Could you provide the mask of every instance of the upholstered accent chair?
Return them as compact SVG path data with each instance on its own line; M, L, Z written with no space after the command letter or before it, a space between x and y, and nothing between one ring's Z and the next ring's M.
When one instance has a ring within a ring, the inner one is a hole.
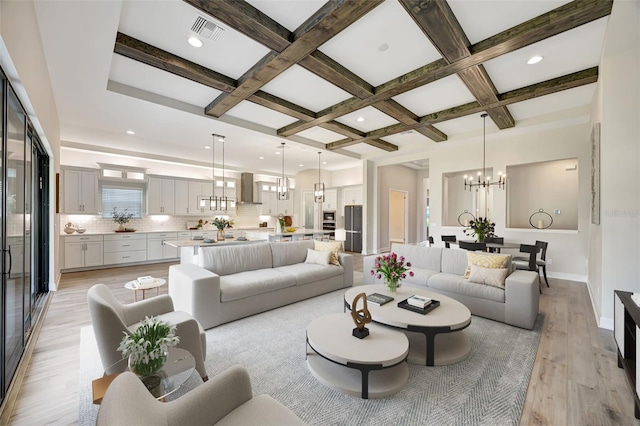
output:
M204 381L208 380L204 362L206 355L206 336L203 329L194 317L185 312L175 311L172 299L169 295L162 295L129 304L122 304L113 295L107 286L103 284L96 284L88 290L87 297L92 324L102 364L106 375L124 371L127 363L117 363L122 359L122 355L117 349L125 333L133 332L141 321L147 316L157 316L163 321L176 326L176 335L180 337L180 342L177 346L189 351L195 359L196 369Z
M166 403L157 401L133 373L127 372L120 374L110 385L102 401L97 418L97 426L125 425L132 424L179 426L184 425L266 425L305 425L296 415L279 402L266 394L253 397L250 379L246 369L239 366L233 366L177 399Z

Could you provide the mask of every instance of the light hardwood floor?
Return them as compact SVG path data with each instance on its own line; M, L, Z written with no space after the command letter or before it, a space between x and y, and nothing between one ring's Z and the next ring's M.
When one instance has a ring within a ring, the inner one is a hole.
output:
M632 392L621 369L617 367L616 349L611 332L597 328L586 286L582 283L551 279L551 288L544 287L539 309L545 314L541 339L520 423L526 425L640 425L640 421L634 419ZM103 283L109 286L119 300L127 303L133 300L132 292L123 288L123 284L133 278L145 275L167 278L169 263L64 274L58 291L54 294L41 331L11 418L12 425L78 424L79 354L80 328L90 324L85 293L94 283ZM356 255L355 269L362 272L362 256ZM166 285L160 293L166 293Z

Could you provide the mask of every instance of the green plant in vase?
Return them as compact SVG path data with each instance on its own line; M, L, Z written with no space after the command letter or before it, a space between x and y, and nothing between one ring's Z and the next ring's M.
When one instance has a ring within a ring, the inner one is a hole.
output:
M119 225L119 230L124 230L125 228L124 224L128 223L133 216L133 214L126 211L129 210L125 208L123 212L118 212L116 207L114 207L114 210L112 214L112 220Z
M135 373L140 376L149 376L161 369L166 361L169 348L175 346L179 343L179 337L175 335L176 329L175 325L170 325L162 321L157 317L145 317L136 331L130 334L125 334L117 350L123 353L123 357L128 357L129 361L129 368Z
M490 221L486 218L480 217L476 219L469 222L469 228L464 230L465 235L469 235L474 236L476 242L484 242L487 237L491 237L495 236L495 223Z
M400 280L406 278L408 272L410 276L414 276L414 272L408 270L411 266L410 262L405 262L405 256L399 256L395 253L390 254L376 257L374 268L370 271L370 275L375 276L379 279L383 279L391 292L394 294L401 285Z
M231 225L230 221L222 217L217 217L212 220L212 224L218 229L217 238L218 241L224 241L225 239L225 234L224 229L228 227Z

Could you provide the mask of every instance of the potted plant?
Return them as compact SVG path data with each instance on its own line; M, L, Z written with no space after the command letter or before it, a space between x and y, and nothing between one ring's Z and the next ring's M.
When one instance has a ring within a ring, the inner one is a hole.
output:
M222 217L217 217L213 219L212 224L218 229L217 236L217 240L220 241L224 241L225 239L225 234L224 229L230 226L230 222L226 219Z
M125 334L117 350L123 353L123 358L128 357L129 366L130 370L140 376L149 376L161 369L166 361L167 357L168 348L175 346L179 343L179 337L175 335L176 329L176 325L170 325L162 321L156 316L152 317L145 317L136 331L130 334Z
M464 230L465 235L470 235L474 236L477 242L484 242L487 237L492 237L496 235L494 234L495 228L495 223L491 222L486 218L479 217L475 220L471 220L469 223L469 228Z
M390 254L376 257L374 268L370 272L371 276L375 275L377 279L382 279L384 276L385 284L389 287L390 292L395 293L400 286L400 280L406 278L408 271L410 276L414 276L414 272L409 270L411 266L410 262L405 262L405 257L403 256L398 257L396 253L392 253Z
M114 206L114 210L112 214L112 220L119 225L118 230L124 232L125 228L124 224L128 223L129 221L133 216L133 214L127 212L127 208L126 210L125 208L123 212L118 212L116 208Z

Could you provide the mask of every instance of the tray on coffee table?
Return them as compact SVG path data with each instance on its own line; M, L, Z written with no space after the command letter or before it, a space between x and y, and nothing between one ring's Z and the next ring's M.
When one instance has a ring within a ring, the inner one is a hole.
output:
M397 306L401 308L425 315L426 314L436 308L440 305L440 301L432 299L431 304L424 308L420 308L409 304L406 299L398 302Z

